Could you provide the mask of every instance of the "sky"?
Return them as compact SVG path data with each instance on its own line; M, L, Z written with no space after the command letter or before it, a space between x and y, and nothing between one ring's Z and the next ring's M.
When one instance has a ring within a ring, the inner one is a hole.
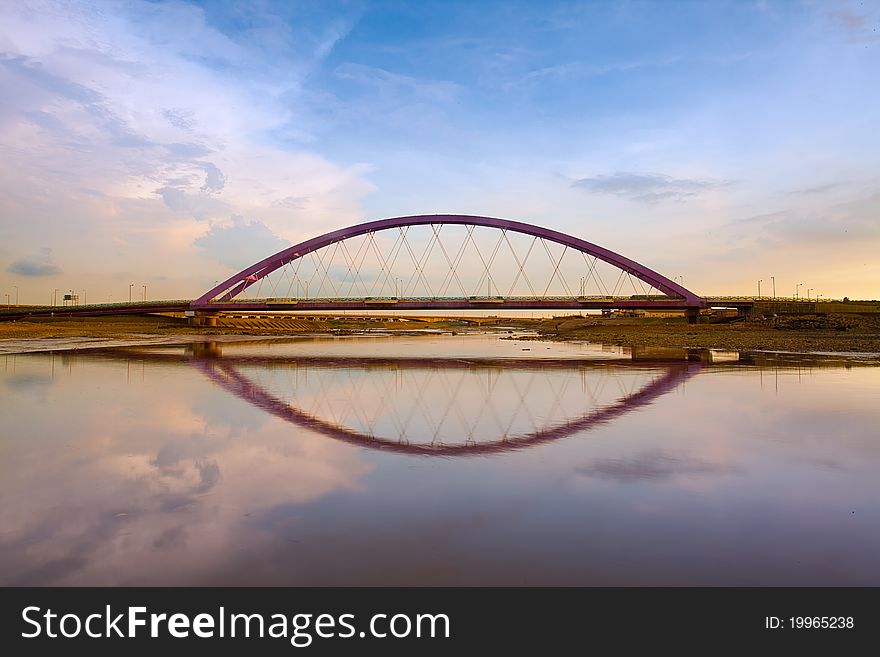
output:
M862 1L602 2L295 2L70 2L1 0L0 13L0 302L48 303L55 292L74 290L91 303L128 300L129 292L167 299L193 298L243 267L292 244L336 228L385 217L433 213L478 214L535 223L608 247L706 295L753 294L760 279L766 295L773 279L779 296L811 291L824 297L880 299L880 2Z

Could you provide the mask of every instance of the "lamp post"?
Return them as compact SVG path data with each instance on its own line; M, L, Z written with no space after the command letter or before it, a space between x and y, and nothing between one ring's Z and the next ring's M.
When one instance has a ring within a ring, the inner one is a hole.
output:
M9 293L5 293L6 299L6 305L7 307L10 306L10 295Z
M803 283L798 283L797 285L796 283L795 299L798 299L799 297L799 287L803 285Z
M762 279L759 279L757 282L758 298L762 297L761 296L761 287Z
M56 288L53 292L53 300L52 304L53 306L57 305L57 292L60 291Z
M132 301L132 292L134 283L133 285L133 283L129 285L129 303L133 302Z
M143 291L143 301L146 302L147 294L147 287L146 285L142 285Z
M773 295L773 299L775 299L776 295L775 282L775 277L773 276L771 276L772 286Z
M812 288L808 288L807 295L807 299L809 302L810 298L810 293L812 290Z

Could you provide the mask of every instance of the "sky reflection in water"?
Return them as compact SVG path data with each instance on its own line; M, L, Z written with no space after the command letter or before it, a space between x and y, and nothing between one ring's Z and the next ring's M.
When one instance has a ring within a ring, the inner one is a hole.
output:
M7 356L0 362L0 407L4 427L0 450L0 585L233 584L343 585L347 584L756 585L878 585L880 544L878 411L875 400L880 368L793 359L752 363L642 360L619 348L497 339L494 335L324 340Z

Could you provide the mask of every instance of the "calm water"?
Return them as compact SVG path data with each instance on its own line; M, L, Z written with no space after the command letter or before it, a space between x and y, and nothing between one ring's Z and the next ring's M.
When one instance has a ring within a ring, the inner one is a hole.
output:
M475 335L300 340L1 356L0 361L0 585L443 585L880 585L880 367L792 357L754 360L730 353L636 352L597 345L556 344Z

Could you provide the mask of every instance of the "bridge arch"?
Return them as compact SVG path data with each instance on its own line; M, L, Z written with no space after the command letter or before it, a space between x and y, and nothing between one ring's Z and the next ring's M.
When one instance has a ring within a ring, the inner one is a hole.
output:
M582 239L554 230L518 221L483 216L450 214L431 214L406 216L383 219L350 226L312 238L278 252L244 269L220 283L193 302L192 307L205 307L213 301L229 301L258 281L283 266L310 253L344 240L366 234L396 228L424 225L437 225L452 224L493 228L525 234L557 243L595 257L641 280L665 294L682 301L682 305L696 308L705 306L705 301L699 296L670 279L647 267L615 252Z

